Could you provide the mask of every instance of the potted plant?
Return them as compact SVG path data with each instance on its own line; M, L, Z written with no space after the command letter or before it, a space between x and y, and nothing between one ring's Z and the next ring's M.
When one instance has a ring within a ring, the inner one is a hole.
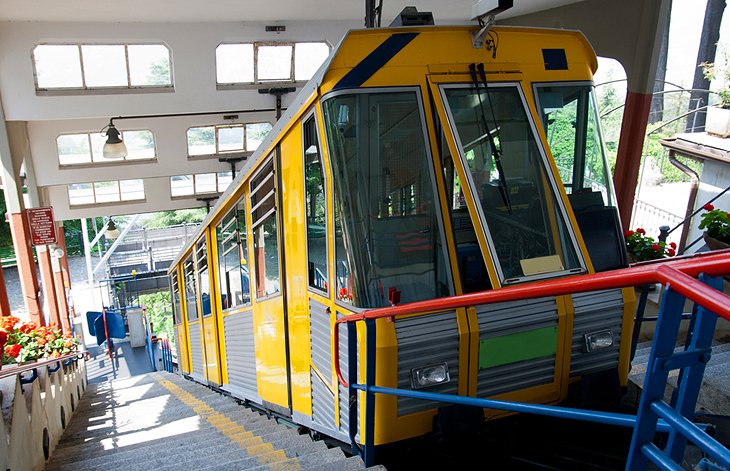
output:
M646 231L642 228L638 228L635 230L628 230L624 232L627 253L631 263L650 260L655 260L673 256L676 254L676 243L672 242L668 244L666 242L656 240L651 237L646 235Z
M703 237L708 247L712 250L716 250L730 248L730 215L725 211L715 208L710 202L702 206L705 211L701 216L699 228L704 230Z
M705 132L716 135L724 138L730 136L730 68L726 66L720 67L713 63L705 62L701 64L704 76L711 81L720 76L722 80L722 87L714 93L718 96L718 102L707 107L705 126Z

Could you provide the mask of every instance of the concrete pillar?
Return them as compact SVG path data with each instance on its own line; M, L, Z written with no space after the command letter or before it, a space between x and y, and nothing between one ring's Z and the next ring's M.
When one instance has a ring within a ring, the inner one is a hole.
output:
M26 215L23 211L22 213L14 213L10 215L10 225L14 248L16 255L18 271L23 296L28 313L31 321L39 325L45 325L45 319L42 312L39 300L39 288L35 263L32 252L30 240L30 233Z
M3 272L0 265L0 316L11 316L11 309L9 304L9 300L7 294L6 285Z
M48 313L48 317L51 323L61 326L61 320L58 301L55 286L55 281L51 264L51 257L50 252L46 246L37 246L36 251L42 284L43 293L47 305Z

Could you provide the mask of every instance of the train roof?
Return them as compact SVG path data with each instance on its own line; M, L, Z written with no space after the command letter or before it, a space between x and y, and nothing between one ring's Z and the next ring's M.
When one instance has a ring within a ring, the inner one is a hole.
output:
M273 151L274 146L293 124L295 118L304 112L312 96L320 91L325 94L331 87L326 90L319 90L323 83L326 74L332 69L353 69L360 61L342 57L340 53L346 43L353 39L364 36L391 35L395 33L443 33L458 31L470 32L478 29L477 25L462 25L460 26L431 26L378 28L349 30L334 48L329 56L299 92L253 154L247 159L235 178L210 209L209 213L173 261L168 272L173 270L199 238L207 226L215 219L219 217L222 208L239 189L242 182L246 180L254 167ZM496 26L492 29L500 34L520 34L569 36L582 43L586 50L586 56L589 61L592 74L597 70L597 61L595 53L591 45L580 31L572 30L528 27L512 26ZM425 63L421 58L420 63Z

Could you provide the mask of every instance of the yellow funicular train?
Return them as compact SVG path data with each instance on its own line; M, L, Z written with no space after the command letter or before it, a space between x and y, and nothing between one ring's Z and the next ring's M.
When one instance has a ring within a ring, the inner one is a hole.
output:
M355 406L362 420L364 393L354 405L337 379L333 336L335 319L374 308L465 294L626 266L625 251L600 130L592 81L597 65L595 53L581 32L530 28L416 25L350 31L295 100L233 182L169 270L180 370L186 375L326 435L349 443L349 410ZM619 386L627 383L635 298L630 288L415 313L377 321L376 384L387 387L548 404L564 401L571 386L589 375L607 375ZM374 445L383 445L431 433L442 403L379 395L375 410ZM339 329L340 369L346 370L350 340L345 329ZM363 326L358 326L357 358L366 358ZM484 410L486 418L498 415L498 411ZM359 375L364 375L364 361L358 362Z

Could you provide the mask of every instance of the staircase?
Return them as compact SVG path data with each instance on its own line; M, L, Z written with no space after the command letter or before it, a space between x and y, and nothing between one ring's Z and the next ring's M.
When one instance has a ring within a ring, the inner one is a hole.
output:
M347 456L340 447L330 447L323 441L313 441L308 434L301 435L296 429L240 404L235 400L175 374L156 372L143 375L91 384L77 407L77 411L45 467L48 471L65 470L81 471L103 469L154 470L297 470L340 471L365 469L360 456ZM380 465L368 469L385 469Z

